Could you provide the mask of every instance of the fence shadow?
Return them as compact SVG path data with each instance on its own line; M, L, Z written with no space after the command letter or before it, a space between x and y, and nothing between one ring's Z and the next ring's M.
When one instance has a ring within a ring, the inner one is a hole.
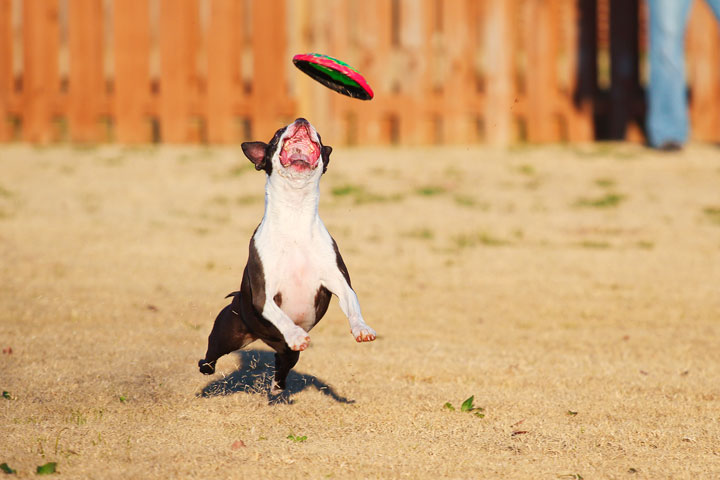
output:
M267 396L269 404L285 403L289 405L293 403L292 397L308 388L314 388L338 403L351 404L356 402L340 395L333 388L316 377L291 370L287 378L285 391L278 395L273 395L270 390L274 372L274 352L255 350L244 350L235 353L240 357L241 366L235 371L224 377L213 380L206 385L196 396L204 398L242 393Z

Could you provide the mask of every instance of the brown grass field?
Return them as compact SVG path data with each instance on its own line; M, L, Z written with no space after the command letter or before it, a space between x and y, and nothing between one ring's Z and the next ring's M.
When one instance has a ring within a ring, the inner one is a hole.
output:
M696 144L680 154L657 154L635 145L600 144L574 147L390 149L336 149L323 183L320 213L345 257L367 321L380 335L372 344L356 344L335 299L291 376L287 395L271 403L267 393L270 351L258 343L220 360L214 377L196 371L215 315L228 302L222 297L239 286L250 236L262 216L264 179L236 148L168 147L35 148L23 145L0 147L0 390L8 392L0 401L0 457L23 478L34 478L36 466L55 461L61 478L476 478L605 479L720 478L720 150ZM463 412L459 405L472 394L477 411Z

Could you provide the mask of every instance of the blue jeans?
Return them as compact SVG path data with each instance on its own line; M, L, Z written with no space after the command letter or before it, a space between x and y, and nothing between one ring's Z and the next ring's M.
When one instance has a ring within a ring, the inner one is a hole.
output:
M649 8L649 21L650 45L649 52L650 74L648 93L648 114L647 127L650 146L658 147L668 142L684 143L688 139L689 125L686 92L685 61L685 44L684 40L689 11L692 0L648 0ZM706 0L714 11L716 17L720 20L720 0Z

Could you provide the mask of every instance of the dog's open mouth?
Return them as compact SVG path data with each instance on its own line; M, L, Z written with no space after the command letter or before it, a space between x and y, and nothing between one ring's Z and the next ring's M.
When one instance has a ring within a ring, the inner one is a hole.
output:
M305 122L300 124L296 122L288 127L288 130L293 129L295 131L288 131L280 153L280 161L282 166L286 168L290 167L298 171L310 170L317 167L320 154L320 144L313 140L309 124Z

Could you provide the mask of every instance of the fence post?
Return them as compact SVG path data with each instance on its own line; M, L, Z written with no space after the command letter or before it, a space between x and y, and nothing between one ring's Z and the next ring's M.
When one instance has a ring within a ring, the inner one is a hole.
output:
M557 42L557 22L553 22L553 16L551 10L555 3L548 0L531 0L528 5L526 27L524 34L528 62L525 67L525 86L527 94L527 109L526 113L527 121L527 139L531 142L549 142L559 140L557 136L557 127L554 116L557 98L557 77L556 72L558 59Z
M253 75L251 108L253 121L253 136L257 139L269 139L279 126L277 118L280 100L287 99L286 69L291 61L285 50L287 38L286 25L286 2L274 2L266 0L252 0L252 38L253 60Z
M13 91L13 43L11 9L12 5L11 0L0 0L0 142L9 141L12 134L9 123L9 114L11 98Z
M229 143L236 140L235 129L234 106L239 88L240 70L240 47L242 38L240 16L240 3L235 0L213 0L210 6L210 20L207 35L207 114L208 140L212 143Z
M59 36L58 13L58 0L23 0L23 16L24 26L23 31L24 55L22 124L24 140L35 143L46 143L53 139L52 128L52 104L56 101L59 90L58 55Z
M720 141L720 108L718 104L720 100L720 42L718 38L718 25L708 5L704 1L695 4L691 13L688 31L687 51L687 69L691 94L691 107L690 111L691 133L693 139L703 141L716 142Z
M357 48L358 61L354 66L363 74L373 88L376 98L368 102L352 101L354 105L347 110L353 112L356 125L356 141L360 144L376 144L388 143L389 138L387 124L383 124L384 117L391 108L383 105L394 100L388 87L388 79L391 74L389 55L391 40L390 34L391 14L391 0L367 0L359 4L356 3L353 11L356 17L351 19L354 23L357 33L352 42ZM350 104L349 100L343 103Z
M113 2L114 42L115 69L114 74L113 101L116 139L121 142L133 144L147 142L151 139L145 117L149 98L150 78L150 17L148 0L123 0Z
M442 125L441 138L442 142L451 144L468 143L470 135L470 116L467 111L472 102L473 83L471 77L471 52L469 47L471 40L468 35L470 18L468 18L470 10L468 2L456 0L452 2L442 2L443 15L444 19L443 32L447 49L445 53L447 68L443 91L444 114L442 118Z
M73 142L94 142L102 140L100 125L100 105L104 95L103 54L103 22L102 0L71 0L69 4L69 29L70 75L69 86L70 90L69 117L70 137Z
M161 70L160 93L160 124L162 141L173 143L184 143L192 140L191 128L190 107L197 90L196 57L199 33L197 0L161 0L160 23L160 48Z
M514 69L512 63L514 47L513 34L511 26L511 0L489 0L487 7L487 14L484 27L485 37L483 46L486 52L487 64L487 84L485 106L485 120L487 136L491 145L500 146L507 146L512 141L512 124L511 107L513 103L514 85L513 73Z

